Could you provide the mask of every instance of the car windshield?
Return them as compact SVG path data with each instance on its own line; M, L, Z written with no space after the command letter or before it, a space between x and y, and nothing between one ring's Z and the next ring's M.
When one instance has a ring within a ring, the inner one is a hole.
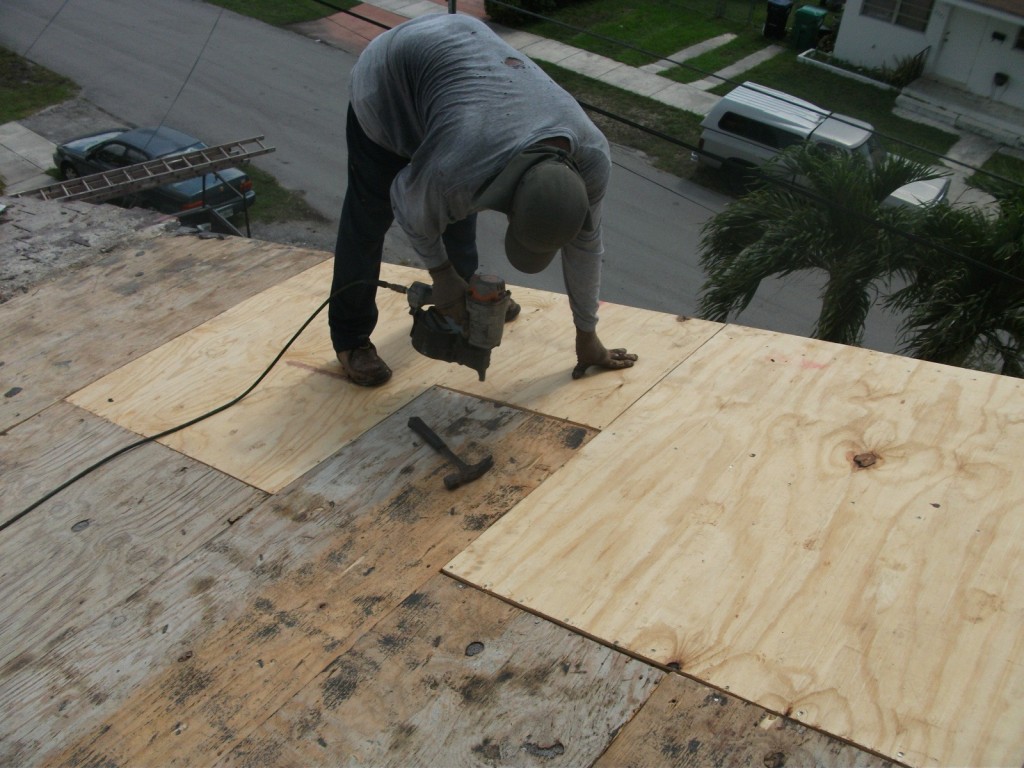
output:
M164 156L166 157L183 154L205 148L207 145L200 141L188 146L184 147L168 153Z

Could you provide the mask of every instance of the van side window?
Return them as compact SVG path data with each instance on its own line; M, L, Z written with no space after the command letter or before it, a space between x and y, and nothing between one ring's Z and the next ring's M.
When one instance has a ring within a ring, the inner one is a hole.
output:
M721 130L776 149L782 149L802 142L802 138L798 135L781 129L775 128L759 121L738 114L727 110L719 120L718 126Z
M775 136L775 146L780 149L784 149L791 146L804 142L800 136L784 130L777 128L773 129Z

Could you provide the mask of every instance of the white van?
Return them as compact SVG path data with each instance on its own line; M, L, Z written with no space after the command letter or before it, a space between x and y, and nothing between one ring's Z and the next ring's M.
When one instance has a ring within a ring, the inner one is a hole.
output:
M787 147L802 143L811 143L827 151L862 154L869 164L876 165L884 160L886 152L875 136L873 128L869 123L828 111L792 95L747 81L731 91L720 99L703 120L698 152L693 153L693 159L707 166L717 168L726 162L731 171L742 173L743 169L762 166ZM943 200L949 188L948 177L911 183L895 191L888 202L895 204L923 205Z

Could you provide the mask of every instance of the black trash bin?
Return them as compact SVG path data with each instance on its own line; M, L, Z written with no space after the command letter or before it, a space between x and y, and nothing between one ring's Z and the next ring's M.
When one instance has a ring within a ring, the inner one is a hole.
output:
M763 30L763 37L781 40L786 38L786 29L788 18L793 6L793 0L767 0L766 19Z

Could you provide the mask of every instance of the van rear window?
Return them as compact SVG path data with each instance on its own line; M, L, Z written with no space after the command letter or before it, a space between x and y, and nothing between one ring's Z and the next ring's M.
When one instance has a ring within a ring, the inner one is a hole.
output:
M718 124L719 129L773 148L781 150L785 148L802 142L802 138L798 135L785 130L773 127L761 122L727 110L721 117Z

